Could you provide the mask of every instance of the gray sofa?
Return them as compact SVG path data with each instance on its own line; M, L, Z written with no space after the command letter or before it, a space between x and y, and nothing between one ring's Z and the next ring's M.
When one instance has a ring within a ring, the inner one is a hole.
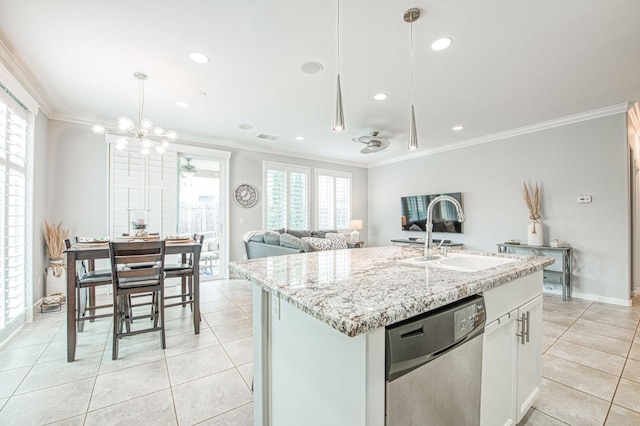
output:
M326 247L319 248L318 245L312 245L313 241L325 240L325 235L329 233L338 234L337 230L308 231L306 230L289 230L282 229L275 231L252 231L246 234L243 238L248 259L295 254L319 250L325 250L329 248L324 244L320 244Z
M248 259L252 259L273 256L286 255L291 254L295 254L304 252L304 250L292 248L288 247L278 246L271 244L263 243L255 241L245 242L245 246L247 257Z

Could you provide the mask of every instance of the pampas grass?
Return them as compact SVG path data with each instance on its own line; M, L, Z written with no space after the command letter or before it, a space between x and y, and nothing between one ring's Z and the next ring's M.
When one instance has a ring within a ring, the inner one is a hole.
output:
M64 240L68 238L69 230L63 227L61 222L57 223L57 224L45 221L45 230L44 235L47 248L47 253L50 259L62 259L65 248Z
M523 182L524 194L525 202L530 214L529 218L536 223L540 218L540 194L538 186L536 182L533 198L532 198L528 187L526 183L527 182Z

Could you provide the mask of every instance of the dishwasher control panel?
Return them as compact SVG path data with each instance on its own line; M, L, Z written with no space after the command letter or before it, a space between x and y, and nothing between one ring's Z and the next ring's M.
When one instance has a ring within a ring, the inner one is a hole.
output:
M454 320L454 340L457 341L462 338L471 333L480 323L484 323L485 318L484 307L484 303L480 302L467 305L453 312Z

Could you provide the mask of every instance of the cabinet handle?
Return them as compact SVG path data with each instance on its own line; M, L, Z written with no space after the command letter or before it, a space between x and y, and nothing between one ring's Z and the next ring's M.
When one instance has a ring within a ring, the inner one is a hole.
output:
M526 323L525 325L526 320L526 316L523 312L521 318L517 318L517 321L521 327L520 332L521 333L516 333L516 336L521 338L521 344L523 345L525 344L526 332Z
M529 343L530 341L530 311L527 311L526 314L526 342Z

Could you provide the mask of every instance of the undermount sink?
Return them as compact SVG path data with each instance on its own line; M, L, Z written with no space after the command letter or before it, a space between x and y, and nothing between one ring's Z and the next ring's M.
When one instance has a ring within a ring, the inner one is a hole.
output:
M402 260L400 262L406 263L418 266L428 266L459 271L466 272L476 272L517 261L517 259L493 256L488 256L468 254L452 253L445 257L429 258L422 257Z

